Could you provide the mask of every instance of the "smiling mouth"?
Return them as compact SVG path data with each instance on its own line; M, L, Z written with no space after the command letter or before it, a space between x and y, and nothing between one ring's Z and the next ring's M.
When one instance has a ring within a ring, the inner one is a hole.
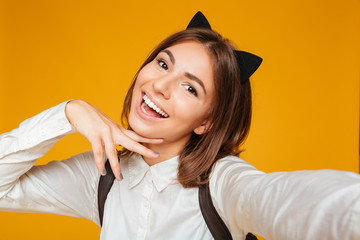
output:
M160 108L155 104L144 94L142 99L143 99L141 106L142 111L149 116L159 118L167 118L169 117L167 113L166 113Z

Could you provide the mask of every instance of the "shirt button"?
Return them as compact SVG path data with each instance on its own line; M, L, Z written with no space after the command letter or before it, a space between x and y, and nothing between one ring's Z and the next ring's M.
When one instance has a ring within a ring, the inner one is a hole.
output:
M29 146L32 142L32 138L31 137L27 137L26 141L28 145L29 143Z
M45 129L41 129L40 131L40 135L43 137L47 136L46 135L46 130Z
M58 129L59 131L64 130L64 129L66 125L66 122L67 121L64 120L60 121L60 123Z

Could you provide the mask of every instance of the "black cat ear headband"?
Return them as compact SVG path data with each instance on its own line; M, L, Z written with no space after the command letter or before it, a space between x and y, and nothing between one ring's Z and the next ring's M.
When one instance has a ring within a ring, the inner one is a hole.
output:
M243 51L234 50L234 54L237 60L240 71L240 76L241 82L242 84L249 80L249 77L257 70L260 65L263 59L253 54ZM190 22L187 27L187 29L194 28L203 28L210 29L211 31L211 27L205 16L199 11L194 16Z

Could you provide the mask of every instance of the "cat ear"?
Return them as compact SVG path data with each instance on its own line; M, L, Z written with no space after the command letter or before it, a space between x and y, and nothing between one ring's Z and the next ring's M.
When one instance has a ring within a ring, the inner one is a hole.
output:
M202 28L211 29L211 27L208 21L204 15L203 15L201 11L198 11L191 20L186 29L193 28Z
M240 80L242 84L248 81L250 77L258 68L262 62L262 58L251 53L250 53L243 51L234 50L234 54L236 58L240 71ZM192 28L203 28L212 30L210 25L208 21L201 11L198 11L191 20L187 27L187 29Z
M234 50L234 53L237 60L240 71L240 77L241 83L245 83L249 78L258 68L262 62L262 58L250 53L243 51Z

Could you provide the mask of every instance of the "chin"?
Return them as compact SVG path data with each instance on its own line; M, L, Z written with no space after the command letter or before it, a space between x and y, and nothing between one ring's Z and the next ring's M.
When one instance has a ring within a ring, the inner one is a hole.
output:
M135 121L130 115L129 117L129 125L132 131L133 131L139 135L148 138L162 138L162 136L160 136L161 132L152 126L144 126L143 127L144 123L137 123L136 119Z
M131 127L134 132L143 137L150 138L161 138L161 136L157 133L153 131L149 131L142 128L133 128Z

